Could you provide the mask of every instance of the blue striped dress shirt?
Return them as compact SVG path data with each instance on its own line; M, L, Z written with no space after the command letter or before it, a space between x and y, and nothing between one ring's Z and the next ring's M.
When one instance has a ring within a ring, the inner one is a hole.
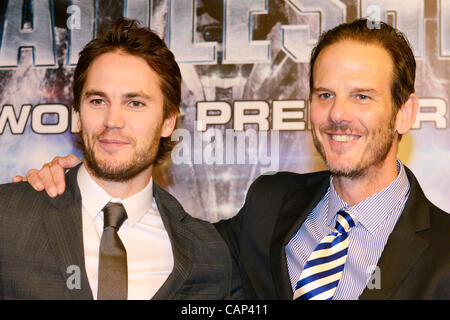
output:
M347 210L357 219L357 224L352 229L349 235L349 249L344 271L333 298L335 300L357 300L362 293L370 279L390 235L396 223L402 212L409 194L410 185L402 163L397 159L398 176L391 184L381 191L354 206L350 206L341 199L334 188L332 176L330 180L330 186L326 194L310 214L303 224L285 247L289 275L293 291L307 260L321 239L333 231L336 220L336 213L341 209ZM381 288L383 284L381 272Z

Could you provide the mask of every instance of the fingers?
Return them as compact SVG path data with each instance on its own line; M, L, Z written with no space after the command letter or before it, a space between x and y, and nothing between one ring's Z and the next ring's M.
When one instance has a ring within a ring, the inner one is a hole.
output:
M55 157L50 163L46 163L39 171L37 175L45 190L50 197L55 197L63 193L65 189L65 185L64 168L58 164L58 160L59 162L59 157Z
M27 181L27 178L26 177L18 176L20 175L16 176L12 178L12 182L15 183L25 181Z
M26 180L35 190L40 191L44 190L44 185L41 178L40 179L39 171L35 169L32 169L27 172Z
M51 189L59 195L64 193L65 187L65 180L64 169L68 169L72 168L82 161L74 155L72 153L67 156L63 157L55 157L49 165L49 169L55 186L55 190Z
M57 193L59 195L63 194L65 189L65 180L64 167L60 165L60 161L55 158L51 163L49 167L50 173L53 180L53 182L55 186L53 191Z
M58 176L56 168L52 169L51 163L46 163L40 170L32 169L28 171L27 176L28 181L33 188L38 191L42 191L45 190L50 197L55 197L59 194L63 193L65 185L64 178L62 180L64 185L62 187L60 186L61 193L58 192L58 188L55 182L54 173L56 170L56 176ZM57 179L55 179L59 182L61 186L61 181ZM63 172L62 168L59 169Z
M32 169L27 172L26 178L20 176L16 176L13 178L13 182L28 181L33 188L38 191L42 191L45 190L50 197L55 197L64 193L66 185L65 184L65 174L64 170L72 168L82 161L71 153L70 155L63 157L56 157L49 163L44 164L40 170Z
M52 164L56 163L65 169L69 169L72 168L81 162L81 160L73 154L70 154L64 157L56 157L52 160Z

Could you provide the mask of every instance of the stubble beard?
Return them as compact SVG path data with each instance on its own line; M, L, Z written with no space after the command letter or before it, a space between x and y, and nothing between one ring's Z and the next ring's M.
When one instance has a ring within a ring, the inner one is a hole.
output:
M357 179L366 176L368 173L369 169L380 167L384 162L391 149L396 136L396 131L394 130L395 122L395 117L391 117L387 128L385 127L381 127L374 132L372 141L372 145L367 144L365 152L370 152L369 158L364 158L363 161L350 168L344 168L334 167L326 158L324 148L318 139L316 134L314 125L312 125L312 137L315 146L331 173L332 174L337 177L343 177L353 179ZM350 132L348 128L331 123L328 124L326 129L330 129L334 131Z
M90 138L82 131L81 132L78 140L80 149L83 151L84 160L89 172L90 172L96 177L103 180L115 182L126 182L133 178L154 164L159 146L159 141L157 134L150 143L140 148L136 148L136 140L131 140L130 142L134 147L133 155L128 159L130 160L121 163L113 160L103 160L96 156L94 148L95 142L103 133L99 135L95 135Z

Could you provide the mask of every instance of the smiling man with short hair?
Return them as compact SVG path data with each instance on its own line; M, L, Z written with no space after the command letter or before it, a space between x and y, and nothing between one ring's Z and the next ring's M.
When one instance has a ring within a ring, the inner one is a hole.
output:
M174 56L159 37L149 29L140 27L136 21L121 18L114 23L108 31L90 42L81 52L74 74L73 107L79 114L80 144L85 161L65 174L66 190L58 197L53 199L33 189L26 183L0 185L0 298L5 299L194 299L221 299L242 298L240 279L225 243L211 223L194 218L187 214L177 200L152 181L153 166L173 147L170 136L175 127L181 96L181 74Z
M330 170L307 174L282 173L258 178L249 189L245 203L238 215L216 225L239 263L246 297L269 299L450 299L450 257L447 241L450 237L450 216L432 204L425 196L412 172L396 158L400 137L412 127L418 110L418 99L414 92L415 62L413 53L402 33L383 22L378 29L369 28L370 21L362 19L340 25L322 34L312 53L310 63L310 114L313 142ZM381 287L370 290L367 286L374 270L379 270Z

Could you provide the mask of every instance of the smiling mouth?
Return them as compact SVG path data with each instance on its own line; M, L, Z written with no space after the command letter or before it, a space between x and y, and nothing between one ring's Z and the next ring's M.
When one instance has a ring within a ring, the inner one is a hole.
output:
M128 142L120 140L114 139L99 139L100 142L106 144L128 144Z
M336 134L328 134L331 139L338 142L348 142L353 141L359 139L359 136L354 135Z
M106 138L102 138L98 139L98 141L103 148L107 150L113 150L118 148L120 149L128 145L130 145L129 141L121 140L122 139Z

